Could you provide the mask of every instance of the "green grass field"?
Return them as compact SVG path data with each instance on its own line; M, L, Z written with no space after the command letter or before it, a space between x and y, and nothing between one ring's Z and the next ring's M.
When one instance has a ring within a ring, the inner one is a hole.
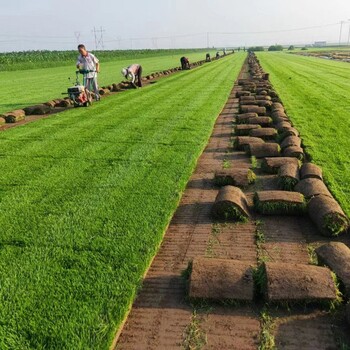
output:
M270 79L285 105L289 116L300 132L307 151L312 157L313 161L322 167L326 181L335 197L339 200L346 213L350 216L350 162L349 158L350 150L350 63L330 61L318 58L305 57L283 53L256 53L266 71L270 73Z
M61 93L66 92L68 87L75 83L76 59L74 59L71 66L60 65L53 61L51 68L46 68L12 71L6 71L0 72L0 80L2 83L0 87L0 114L5 112L35 104L63 97ZM135 63L135 59L121 59L105 62L101 59L101 72L98 79L100 86L122 81L121 69L126 66ZM143 66L143 74L146 75L156 71L164 70L170 68L180 66L180 53L157 57L152 56L143 58L137 58L136 62ZM186 56L193 62L205 59L205 51L201 52L196 51L192 53L186 52ZM214 51L209 51L212 57L216 56ZM67 80L70 76L71 81Z
M111 96L87 109L70 110L35 122L0 133L0 228L0 349L108 349L116 331L135 296L143 274L157 250L166 228L201 152L206 145L216 118L226 101L245 58L242 52L193 70L176 74L144 88ZM173 65L177 60L168 58L159 62L152 60L154 69ZM39 99L34 88L27 97L33 101ZM54 77L64 74L59 68Z

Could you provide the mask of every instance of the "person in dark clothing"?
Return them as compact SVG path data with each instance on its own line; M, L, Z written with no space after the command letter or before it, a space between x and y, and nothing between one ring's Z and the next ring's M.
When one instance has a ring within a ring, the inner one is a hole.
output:
M220 54L218 50L216 53L216 59L220 58Z
M210 62L211 60L210 53L207 53L206 56L206 62Z
M190 69L190 64L188 58L187 58L183 56L182 58L181 56L180 63L181 61L181 66L182 70L186 70Z

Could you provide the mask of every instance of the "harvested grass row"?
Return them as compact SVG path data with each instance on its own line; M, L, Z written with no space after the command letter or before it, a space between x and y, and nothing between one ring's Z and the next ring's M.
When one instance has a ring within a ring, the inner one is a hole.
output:
M297 192L279 191L261 191L255 193L254 198L254 207L256 211L262 214L267 215L302 215L306 213L306 203L305 199L303 195Z
M221 171L215 173L214 181L216 185L221 187L231 185L229 186L246 187L250 185L254 183L256 179L256 175L252 170L247 168L248 169L225 169Z

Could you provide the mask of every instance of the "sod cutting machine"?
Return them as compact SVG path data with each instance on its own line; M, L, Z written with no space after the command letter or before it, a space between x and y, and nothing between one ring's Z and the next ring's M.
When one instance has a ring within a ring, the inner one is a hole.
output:
M91 73L96 71L84 70L80 70L76 71L76 81L74 86L68 88L66 93L73 102L74 107L86 107L91 105L92 103L92 97L91 93L89 89L85 88L87 76L87 74ZM80 83L79 78L79 74L83 74L83 84Z

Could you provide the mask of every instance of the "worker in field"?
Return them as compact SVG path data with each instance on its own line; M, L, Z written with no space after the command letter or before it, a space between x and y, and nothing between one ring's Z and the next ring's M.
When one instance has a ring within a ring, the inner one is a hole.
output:
M142 88L142 66L139 64L133 64L126 68L123 68L121 72L122 74L125 78L130 80L133 87L137 88L138 87Z
M218 50L216 53L216 59L220 58L220 54Z
M100 65L99 61L96 56L91 53L87 51L85 45L81 44L77 46L80 54L78 57L76 65L79 70L85 75L85 88L90 91L94 90L96 102L100 100L99 90L97 80L97 75L100 71Z
M181 61L181 66L182 70L186 70L190 69L190 63L188 58L184 56L182 58L181 56L180 63Z
M210 53L207 53L206 56L206 62L210 62L211 60Z

